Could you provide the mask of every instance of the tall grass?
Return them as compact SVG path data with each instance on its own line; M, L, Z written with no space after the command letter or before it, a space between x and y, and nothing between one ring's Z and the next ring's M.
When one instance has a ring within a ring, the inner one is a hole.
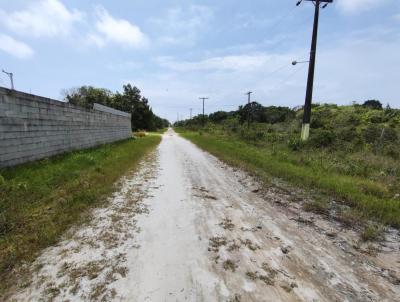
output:
M115 182L125 173L135 167L143 156L157 145L161 139L159 135L151 135L135 140L132 139L87 150L69 153L48 159L0 171L0 280L4 281L7 275L18 262L32 260L41 249L55 243L66 230L72 225L83 221L88 215L90 208L97 206L115 189ZM7 282L1 282L0 289Z
M243 168L249 171L254 172L267 181L270 176L279 177L297 185L327 193L338 199L345 201L348 205L357 210L363 217L374 219L385 224L400 228L400 201L392 199L387 186L380 182L356 175L348 175L334 171L322 169L320 165L305 165L300 161L294 159L294 154L282 149L272 151L268 148L252 145L244 142L239 139L232 136L228 138L214 134L191 132L187 132L183 131L181 134L202 148L208 151L223 160L229 163Z

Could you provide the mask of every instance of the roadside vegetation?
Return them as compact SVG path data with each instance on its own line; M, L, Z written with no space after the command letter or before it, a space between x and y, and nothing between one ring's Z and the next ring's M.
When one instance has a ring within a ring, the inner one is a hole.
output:
M8 169L0 170L0 240L0 292L10 285L7 277L16 265L33 260L40 250L57 242L62 234L73 225L84 222L89 216L91 208L101 205L116 187L115 183L123 175L132 170L145 155L156 147L162 138L157 134L149 134L142 137L105 145L95 148L81 151L73 152Z
M340 219L352 225L371 219L376 222L400 228L400 110L392 109L388 106L384 109L379 101L371 100L361 105L340 106L327 104L317 104L313 106L310 141L304 142L300 141L301 120L303 113L301 108L293 109L282 107L265 107L255 102L231 112L217 112L206 116L203 127L203 117L199 116L175 124L176 129L185 137L228 163L239 166L257 174L266 181L272 176L280 178L302 187L321 192L342 205L339 215ZM331 202L326 200L318 200L305 206L306 210L324 214L330 210ZM375 229L371 227L365 233L365 239L373 237ZM247 116L251 116L251 123L248 129Z

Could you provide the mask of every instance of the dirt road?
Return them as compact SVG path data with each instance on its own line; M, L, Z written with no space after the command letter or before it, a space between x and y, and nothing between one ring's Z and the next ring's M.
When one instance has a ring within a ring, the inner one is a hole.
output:
M158 150L143 162L138 172L121 180L121 189L111 198L108 207L93 211L93 220L82 228L71 230L59 244L44 251L32 267L32 281L22 284L11 300L26 301L52 300L59 301L269 301L400 301L400 263L399 234L393 230L389 231L385 242L375 246L359 244L357 235L350 230L343 229L337 224L311 214L302 212L301 207L296 201L296 193L274 186L261 190L256 182L244 173L229 167L169 130L164 136Z

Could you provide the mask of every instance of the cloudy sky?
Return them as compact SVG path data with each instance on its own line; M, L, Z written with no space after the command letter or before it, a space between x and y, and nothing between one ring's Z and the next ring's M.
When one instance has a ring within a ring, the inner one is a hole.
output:
M232 110L247 100L244 93L250 90L254 92L254 100L266 105L294 106L304 104L307 64L292 66L291 61L308 59L313 17L313 5L306 1L299 7L294 6L298 0L253 0L249 1L215 0L192 1L188 0L103 0L93 1L71 0L0 0L0 67L14 73L16 89L58 99L63 89L84 85L92 85L119 91L123 84L128 82L137 86L150 101L155 113L174 121L179 113L182 118L188 117L190 107L196 115L201 110L199 96L210 97L205 111ZM343 104L375 98L394 107L400 107L400 0L337 0L321 12L314 101ZM0 74L0 85L8 87L10 82L5 74Z

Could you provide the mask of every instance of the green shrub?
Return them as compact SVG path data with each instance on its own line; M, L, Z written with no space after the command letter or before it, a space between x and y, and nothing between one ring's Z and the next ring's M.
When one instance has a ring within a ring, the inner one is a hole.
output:
M134 136L137 137L145 137L147 135L146 132L142 131L137 131L139 132L134 132Z
M239 125L236 123L235 123L231 126L230 130L235 133L237 133L239 129Z
M309 144L314 147L320 148L325 147L332 145L336 138L336 136L334 132L329 130L317 130L313 132L310 138Z
M349 124L353 126L353 127L356 126L360 125L361 121L360 115L354 114L356 113L351 113L347 118L347 123L345 124Z
M382 137L382 141L384 141L386 143L390 143L397 142L399 137L397 131L393 128L384 128L384 131Z
M329 202L328 202L324 200L316 200L309 202L305 203L303 207L305 211L307 211L319 214L325 215L329 214Z
M337 219L342 223L347 226L354 226L362 224L364 222L364 218L360 212L352 208L344 208L346 209L342 209L339 211Z
M2 187L6 185L6 182L3 176L0 174L0 187Z
M382 128L379 127L375 125L370 125L363 129L362 134L364 139L366 143L373 144L377 142L381 136L382 132Z
M356 135L357 137L357 129L354 127L344 127L339 129L338 130L338 137L342 140L349 142L353 142L355 138Z
M375 224L368 224L364 229L361 234L361 239L366 242L367 241L374 241L378 240L382 238L384 229L382 226Z
M265 131L261 129L251 129L253 128L247 129L247 126L246 128L242 128L240 131L240 135L244 140L249 141L256 142L262 140L265 136Z
M288 143L288 145L289 149L295 151L299 151L303 146L304 145L300 138L295 137L291 137Z
M387 120L383 111L373 111L369 113L368 121L376 124L385 122Z
M385 148L385 154L396 160L399 160L400 158L400 153L399 146L391 145Z
M322 128L324 127L324 123L321 118L320 118L316 116L312 118L310 126L311 126L311 128L315 129Z

